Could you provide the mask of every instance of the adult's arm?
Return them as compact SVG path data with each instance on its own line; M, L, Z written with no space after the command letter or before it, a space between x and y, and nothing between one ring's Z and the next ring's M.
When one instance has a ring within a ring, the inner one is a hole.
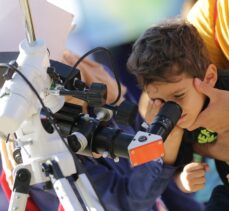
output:
M218 133L218 140L221 139L228 139L229 127L229 91L221 90L211 87L209 85L197 78L195 78L194 81L194 85L197 90L198 91L204 94L209 97L210 100L208 105L206 109L205 109L198 115L197 119L193 125L189 128L187 129L192 130L193 130L197 128L202 127L212 130Z
M198 153L202 155L207 157L211 157L218 160L225 161L225 162L229 161L229 153L228 155L229 147L229 141L228 143L229 132L227 132L223 134L224 135L218 134L217 142L213 143L199 144L196 143L194 146L194 150Z
M229 161L229 153L228 155L229 148L229 144L228 140L229 136L229 91L221 90L211 87L207 84L196 78L194 80L194 84L197 90L202 93L208 96L210 100L207 108L202 111L197 118L196 122L188 130L193 130L197 128L202 127L207 128L214 131L218 133L217 137L217 141L214 143L199 144L195 144L195 151L205 156L213 157L219 160L225 161Z
M97 161L96 165L94 160L93 162L87 161L84 165L86 168L88 173L93 181L98 192L105 204L108 210L114 211L115 210L139 210L139 211L151 209L153 206L157 197L159 197L164 191L173 175L176 168L172 166L166 165L160 160L150 162L146 164L133 168L131 168L129 163L126 159L121 159L119 163L115 163L109 159L104 159L102 158Z

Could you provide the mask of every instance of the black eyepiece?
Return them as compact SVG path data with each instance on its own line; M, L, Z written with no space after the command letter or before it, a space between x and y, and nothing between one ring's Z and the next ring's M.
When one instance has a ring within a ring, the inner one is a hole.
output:
M160 110L159 112L154 119L154 120L150 126L147 131L148 132L152 134L156 134L161 136L163 140L165 140L180 118L182 113L182 109L181 108L177 103L171 101L167 101Z

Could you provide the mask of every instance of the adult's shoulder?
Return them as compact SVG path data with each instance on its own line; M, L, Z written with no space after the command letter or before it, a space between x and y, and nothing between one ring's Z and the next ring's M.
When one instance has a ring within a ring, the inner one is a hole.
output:
M191 24L193 24L198 31L204 42L209 52L212 62L216 64L219 68L229 68L229 32L228 34L229 21L228 14L229 16L229 10L228 1L222 0L198 0L192 8L188 14L187 19Z

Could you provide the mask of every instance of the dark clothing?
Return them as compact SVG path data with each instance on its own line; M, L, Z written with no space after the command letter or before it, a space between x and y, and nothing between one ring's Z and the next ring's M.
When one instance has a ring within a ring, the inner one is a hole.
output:
M167 207L169 211L203 211L205 207L204 204L198 202L194 199L193 194L194 193L185 193L180 190L175 183L173 178L171 178L171 180L167 188L162 195L162 197L161 197L163 201Z
M220 186L215 187L213 191L210 199L206 206L206 207L205 211L224 211L228 210L229 206L229 190L227 186L223 185L218 185Z

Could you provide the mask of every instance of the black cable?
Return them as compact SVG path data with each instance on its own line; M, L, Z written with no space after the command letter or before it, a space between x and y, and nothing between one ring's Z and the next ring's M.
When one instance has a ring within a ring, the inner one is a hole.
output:
M104 209L106 211L105 206L103 202L101 200L98 193L94 187L94 185L91 181L91 180L87 174L87 173L79 160L80 159L76 159L76 156L72 149L68 146L63 137L59 129L55 123L52 118L53 116L53 114L51 110L46 107L43 101L36 90L30 82L23 73L22 73L14 66L10 64L4 63L0 63L0 67L4 67L11 68L20 75L23 79L28 85L37 97L39 101L41 104L42 108L46 111L47 117L51 124L57 132L60 137L60 138L73 158L74 163L77 171L77 173L84 173L87 177L92 186L98 197L99 202L100 202ZM85 205L83 205L82 207L84 210ZM86 209L85 211L87 211Z
M111 63L111 69L114 75L118 88L118 95L116 99L110 104L112 105L116 104L119 100L121 96L121 85L120 80L118 74L115 70L115 68L113 56L110 50L106 48L102 47L97 47L87 52L77 60L75 64L72 66L72 70L71 71L68 75L64 83L64 87L69 81L71 76L75 70L75 68L81 63L84 58L93 53L100 51L105 51L108 55L110 59Z

